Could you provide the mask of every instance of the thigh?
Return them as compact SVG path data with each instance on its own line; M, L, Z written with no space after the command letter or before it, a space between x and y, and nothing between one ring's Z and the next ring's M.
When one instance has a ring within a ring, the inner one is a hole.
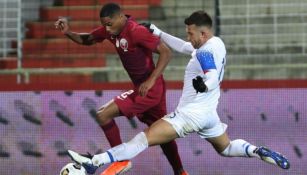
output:
M121 113L129 118L136 116L144 116L144 112L145 113L156 106L160 104L165 94L165 91L163 90L163 86L159 84L155 84L148 92L146 96L144 97L139 95L137 89L132 90L125 92L119 96L117 96L114 100L117 105L119 108Z
M146 135L148 142L149 146L157 145L161 145L162 144L167 143L177 138L178 136L175 129L173 128L171 124L161 119L154 123L148 128L144 131Z
M124 92L113 99L114 102L117 106L119 110L119 115L123 115L129 118L135 116L135 111L131 109L134 105L134 99L136 95L136 92L134 90L130 90L125 92Z
M173 112L164 116L162 119L163 120L169 123L174 129L179 137L183 138L184 137L191 133L192 133L198 130L198 126L196 125L195 124L193 120L191 120L190 116L181 112L178 112L177 108L175 111L176 112Z
M200 130L196 133L202 138L211 138L220 136L225 133L226 129L227 129L227 125L221 122L219 117L215 109L209 109L211 110L204 111L203 114L198 117L199 120L197 120L200 126Z

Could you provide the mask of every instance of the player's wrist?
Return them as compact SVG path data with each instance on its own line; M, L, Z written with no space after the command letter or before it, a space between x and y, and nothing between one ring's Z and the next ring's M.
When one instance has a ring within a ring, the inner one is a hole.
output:
M148 77L147 81L156 81L157 77L156 75L152 75Z
M71 31L67 30L68 31L63 31L63 34L67 36L70 36L71 35Z

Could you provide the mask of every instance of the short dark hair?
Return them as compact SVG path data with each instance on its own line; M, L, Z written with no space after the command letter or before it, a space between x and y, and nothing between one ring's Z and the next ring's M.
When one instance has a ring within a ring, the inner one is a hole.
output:
M195 24L197 26L206 26L211 28L212 26L212 20L211 18L205 11L201 10L199 11L193 12L189 17L185 19L184 23L187 25L191 25Z
M114 14L116 14L120 12L121 10L120 6L118 4L114 3L109 3L105 4L102 8L101 7L100 14L101 19L103 17L110 17L112 18Z

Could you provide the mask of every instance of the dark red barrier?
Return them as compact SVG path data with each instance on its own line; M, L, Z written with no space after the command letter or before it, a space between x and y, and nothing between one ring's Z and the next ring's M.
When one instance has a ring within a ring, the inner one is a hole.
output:
M0 78L0 91L20 91L43 90L109 90L126 89L130 89L133 85L129 82L111 83L92 83L88 77L79 77L80 82L76 81L69 81L66 75L61 75L62 78L66 79L66 81L62 81L59 83L55 83L60 76L50 78L50 81L43 82L43 79L39 79L39 77L32 79L37 83L23 84L17 84L12 81L8 81L4 82L2 81L4 77L3 74ZM307 80L225 80L222 84L222 89L255 89L278 88L307 88ZM169 81L165 84L167 84L167 89L182 89L183 85L181 81ZM81 83L82 81L87 83ZM8 76L11 78L13 76Z

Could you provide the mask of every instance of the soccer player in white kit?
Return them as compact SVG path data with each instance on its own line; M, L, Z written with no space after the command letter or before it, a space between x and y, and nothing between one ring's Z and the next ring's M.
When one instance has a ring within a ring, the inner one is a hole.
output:
M131 159L150 146L166 143L179 137L181 138L191 133L195 132L202 138L210 142L215 149L220 155L228 157L257 157L267 162L278 166L283 169L288 169L290 165L287 159L279 153L264 147L257 147L242 139L230 140L226 131L227 125L221 122L217 112L217 107L220 94L220 83L223 79L224 69L226 62L226 51L224 43L220 38L213 35L211 18L205 11L196 11L185 19L186 29L188 42L181 40L162 31L152 24L149 28L157 35L168 45L175 50L182 53L189 54L192 56L185 70L183 92L176 110L156 122L144 131L138 134L130 141L117 146L110 149L104 153L88 157L79 154L70 150L68 151L70 156L74 161L83 165L87 171L91 173L95 171L99 166L117 161L127 160Z

